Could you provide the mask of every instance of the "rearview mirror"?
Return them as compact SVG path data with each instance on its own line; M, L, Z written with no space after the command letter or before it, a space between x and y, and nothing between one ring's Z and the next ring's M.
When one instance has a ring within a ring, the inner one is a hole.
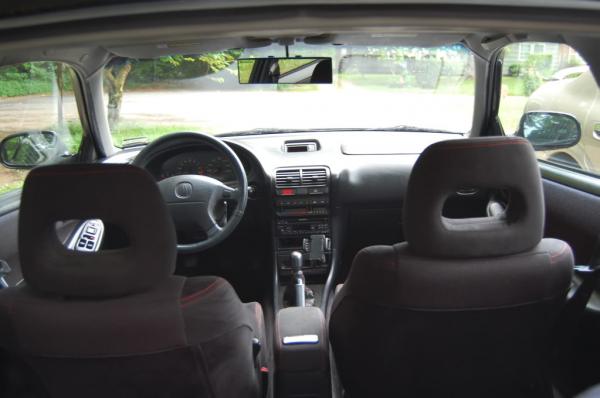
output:
M332 58L306 58L302 57L284 58L279 58L269 57L267 58L260 58L238 59L238 75L240 84L328 84L332 83Z
M578 143L581 137L581 127L578 121L572 116L567 114L555 112L539 112L529 112L523 115L520 122L519 129L516 135L523 137L530 141L536 151L541 151L572 147Z
M25 132L9 135L0 142L0 162L5 166L9 168L28 169L46 163L51 163L57 158L64 154L64 147L60 142L56 133L52 131L35 131L31 132Z

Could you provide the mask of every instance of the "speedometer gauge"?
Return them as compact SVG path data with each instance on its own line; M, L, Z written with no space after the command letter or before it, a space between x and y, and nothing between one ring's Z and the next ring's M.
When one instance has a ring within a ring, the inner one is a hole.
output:
M204 168L200 160L193 158L186 158L177 163L176 168L176 172L178 175L193 174L203 174Z
M235 180L235 177L231 163L225 158L221 156L217 156L210 161L206 164L206 175L213 178L223 181Z

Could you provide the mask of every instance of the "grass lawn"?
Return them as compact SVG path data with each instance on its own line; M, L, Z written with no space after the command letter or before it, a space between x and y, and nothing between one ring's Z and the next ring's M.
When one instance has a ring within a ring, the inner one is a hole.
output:
M0 195L14 190L22 187L24 179L23 180L15 181L8 183L4 184L0 184Z

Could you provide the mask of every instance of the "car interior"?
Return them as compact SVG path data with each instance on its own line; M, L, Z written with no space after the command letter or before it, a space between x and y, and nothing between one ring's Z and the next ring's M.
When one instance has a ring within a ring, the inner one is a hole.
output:
M600 152L600 4L588 1L513 2L303 1L64 1L10 1L0 11L0 397L218 397L319 398L394 397L600 397Z

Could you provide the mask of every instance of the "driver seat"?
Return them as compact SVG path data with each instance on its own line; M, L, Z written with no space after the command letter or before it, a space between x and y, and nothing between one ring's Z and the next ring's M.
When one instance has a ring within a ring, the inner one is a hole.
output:
M215 277L183 277L173 275L176 259L176 238L173 223L154 180L142 169L127 165L62 165L37 168L28 175L23 189L19 225L19 249L25 282L19 286L0 290L0 397L55 397L259 397L263 392L263 375L267 354L260 344L266 347L264 321L261 306L257 303L242 303L232 287L223 279ZM129 240L126 247L89 253L67 250L56 234L57 221L99 219L122 230Z

